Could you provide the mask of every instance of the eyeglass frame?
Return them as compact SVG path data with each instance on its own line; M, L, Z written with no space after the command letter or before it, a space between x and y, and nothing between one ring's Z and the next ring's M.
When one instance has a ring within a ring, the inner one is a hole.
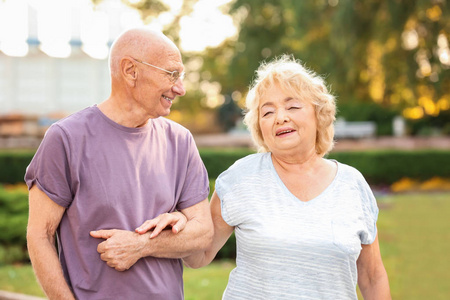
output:
M183 80L185 76L185 71L184 71L180 73L178 70L170 71L167 70L156 66L146 62L130 57L137 62L141 63L145 65L150 66L154 68L158 69L167 73L170 74L170 79L169 79L174 85L179 79ZM179 75L176 75L177 74Z

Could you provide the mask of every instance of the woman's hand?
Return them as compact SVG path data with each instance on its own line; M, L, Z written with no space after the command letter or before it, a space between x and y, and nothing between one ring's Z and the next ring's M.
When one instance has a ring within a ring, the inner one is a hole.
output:
M136 233L143 234L152 229L154 229L149 238L155 238L163 230L170 225L172 228L172 233L176 234L181 231L185 228L187 222L187 218L183 213L179 212L174 212L170 213L164 213L153 219L145 221L142 225L135 229Z

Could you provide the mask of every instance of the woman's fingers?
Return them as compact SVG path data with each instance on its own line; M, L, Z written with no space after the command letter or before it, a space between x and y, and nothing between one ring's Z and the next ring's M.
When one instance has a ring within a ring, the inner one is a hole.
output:
M181 231L185 228L187 221L186 217L180 212L175 212L171 213L164 213L153 219L145 221L142 225L138 227L135 231L140 234L143 234L153 229L153 232L151 233L150 238L153 238L159 235L159 233L163 230L168 226L172 226L172 232L175 234Z
M147 232L156 226L159 217L156 218L151 220L149 220L145 221L142 225L135 229L136 232L140 234L143 234Z
M180 212L175 212L172 214L178 215L178 217L175 222L171 224L172 226L172 232L176 234L181 231L185 228L187 222L187 218Z

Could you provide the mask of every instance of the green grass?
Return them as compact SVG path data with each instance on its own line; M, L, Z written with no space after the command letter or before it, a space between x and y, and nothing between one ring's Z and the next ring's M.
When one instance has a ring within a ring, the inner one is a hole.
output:
M442 299L450 299L450 221L448 217L450 210L450 193L418 193L387 196L378 198L380 203L389 207L380 212L378 224L381 250L385 266L389 276L393 299L431 299L435 300Z
M2 290L19 293L36 296L44 297L44 294L35 278L31 265L5 265L0 267L0 290Z
M221 262L214 262L208 266L200 269L193 269L185 268L184 275L185 300L218 300L222 299L222 294L227 284L230 271L235 267L234 261L223 261Z
M410 300L429 299L437 300L450 298L450 222L447 216L450 212L450 192L444 193L420 193L376 196L381 207L378 224L380 245L384 263L389 276L392 295L393 299L406 299ZM234 266L234 262L216 262L207 267L195 270L185 268L185 294L186 300L220 299L227 283L229 273ZM27 265L20 266L0 266L0 290L5 290L39 296L43 295L34 277L31 267Z
M222 261L214 262L205 268L199 269L193 269L185 268L184 275L185 300L220 300L227 284L230 271L235 267L234 261ZM42 297L46 297L36 280L31 265L7 265L5 266L0 266L0 290L2 290Z

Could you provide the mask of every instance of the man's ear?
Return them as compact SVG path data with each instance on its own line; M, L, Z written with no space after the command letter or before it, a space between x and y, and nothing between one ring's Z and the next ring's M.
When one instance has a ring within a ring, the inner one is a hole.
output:
M120 67L121 73L123 77L126 81L134 84L137 78L137 74L138 72L135 61L125 57L120 62Z

